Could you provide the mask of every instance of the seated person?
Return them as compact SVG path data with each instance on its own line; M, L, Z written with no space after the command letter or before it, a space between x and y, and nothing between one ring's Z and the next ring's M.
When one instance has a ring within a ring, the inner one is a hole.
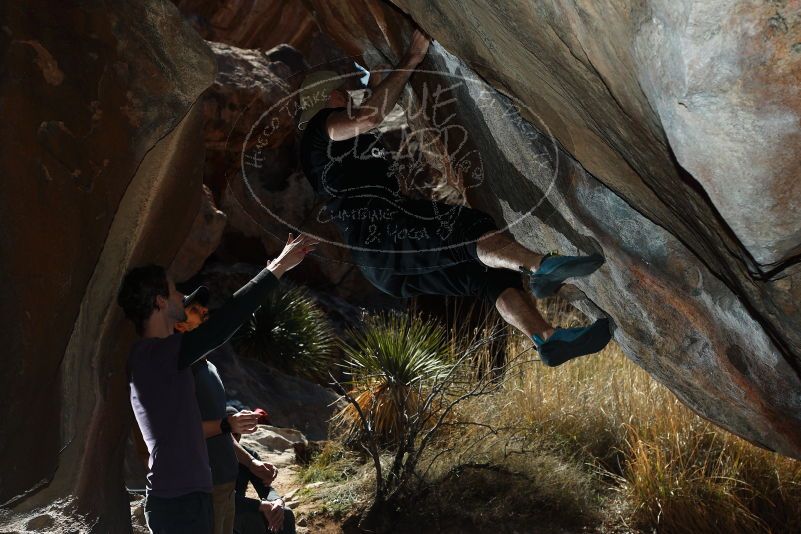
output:
M245 465L240 463L236 484L236 496L234 530L237 534L264 534L268 532L284 534L295 534L295 519L292 510L286 507L283 501L274 488L264 483L263 479L256 475ZM255 451L248 447L240 444L241 448L247 452L255 460L260 462L260 456ZM260 499L246 497L248 483L252 485ZM233 432L233 437L238 441L242 436ZM229 407L229 413L236 411Z

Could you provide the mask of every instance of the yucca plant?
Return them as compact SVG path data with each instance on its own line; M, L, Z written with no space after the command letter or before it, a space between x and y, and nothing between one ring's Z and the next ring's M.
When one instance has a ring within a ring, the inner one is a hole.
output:
M325 378L332 367L336 348L334 332L326 315L316 304L304 288L283 283L271 292L260 308L247 323L243 325L233 340L236 349L239 354L261 360L289 373L315 380L321 380Z
M448 351L445 333L442 328L418 315L396 313L367 317L361 330L351 331L352 342L341 345L346 357L344 366L351 379L350 396L356 401L367 420L375 437L386 443L393 443L402 438L410 417L423 415L420 411L426 386L444 374L449 367L447 363ZM355 405L349 404L333 418L334 427L342 432L346 440L359 439L365 429Z

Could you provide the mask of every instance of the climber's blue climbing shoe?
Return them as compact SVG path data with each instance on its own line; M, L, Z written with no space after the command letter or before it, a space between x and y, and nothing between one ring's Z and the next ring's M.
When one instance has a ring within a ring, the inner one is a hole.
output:
M521 266L520 270L530 275L530 287L535 297L544 298L555 294L566 279L576 277L587 276L599 268L604 262L604 257L598 253L587 256L572 256L546 255L541 262L540 267L534 272L526 269Z
M580 356L598 352L605 347L612 337L609 326L609 320L605 318L600 318L591 325L584 327L556 329L548 339L544 340L535 333L532 338L542 361L547 366L554 367Z

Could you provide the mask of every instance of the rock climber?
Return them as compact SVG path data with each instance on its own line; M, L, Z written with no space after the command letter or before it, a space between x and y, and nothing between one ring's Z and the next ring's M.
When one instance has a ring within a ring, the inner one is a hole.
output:
M555 328L540 315L535 303L522 287L521 270L527 278L534 297L543 298L554 294L566 279L589 275L601 266L604 260L600 254L581 256L541 255L517 243L507 231L500 232L490 216L473 208L403 197L389 150L374 131L396 104L405 84L427 53L430 40L417 29L399 65L374 87L360 106L356 107L342 86L346 78L330 71L315 72L307 76L301 85L299 126L303 131L300 148L303 170L327 212L326 219L334 222L364 276L377 288L390 295L401 298L422 294L481 297L494 304L503 319L529 337L546 365L557 366L575 357L600 351L611 339L608 319L602 318L587 326L572 328Z

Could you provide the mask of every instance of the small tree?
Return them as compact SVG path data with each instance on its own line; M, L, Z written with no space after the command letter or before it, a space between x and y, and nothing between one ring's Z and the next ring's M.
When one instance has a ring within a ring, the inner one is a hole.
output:
M455 408L467 399L494 393L502 387L506 371L511 364L520 362L515 357L501 367L477 378L471 366L477 352L506 336L501 330L483 339L471 341L455 361L445 362L447 350L442 331L419 316L408 316L369 318L364 332L354 334L355 342L345 348L348 358L345 364L353 380L347 389L331 375L331 379L348 406L338 414L336 421L340 428L346 428L345 435L368 453L374 466L376 483L373 503L363 516L360 527L381 532L391 527L394 506L406 493L414 479L423 453L441 431L448 426L462 424L453 419ZM382 463L382 456L390 455L391 461L386 468Z
M382 445L395 444L402 438L407 423L406 415L418 411L422 400L421 391L449 368L446 362L448 351L444 329L433 323L424 321L420 315L394 314L367 317L361 330L350 330L351 342L342 345L346 360L343 365L346 374L351 376L351 389L349 394L364 413L369 413L371 418L371 432ZM365 437L359 414L353 404L348 404L333 418L334 427L342 433L346 442L360 441Z

